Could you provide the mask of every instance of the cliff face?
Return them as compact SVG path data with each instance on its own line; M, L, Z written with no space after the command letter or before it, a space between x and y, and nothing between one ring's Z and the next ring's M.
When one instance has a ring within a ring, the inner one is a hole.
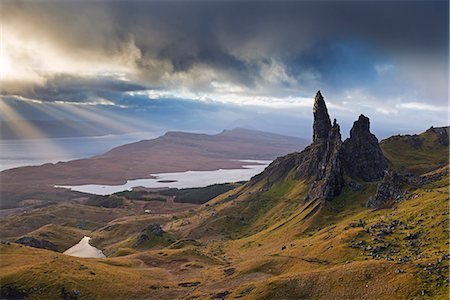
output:
M384 172L388 166L387 161L382 152L377 138L370 131L370 119L361 114L358 120L354 122L354 124L350 132L350 137L346 139L343 145L342 158L343 158L345 174L353 178L360 178L367 182L380 180L384 177Z
M335 119L332 126L323 95L318 91L315 97L313 112L314 117L313 130L313 143L299 153L294 153L277 159L262 173L254 177L251 181L266 180L266 188L292 172L295 179L311 181L310 188L306 200L318 198L329 201L340 194L345 183L344 176L365 181L374 181L382 179L385 171L388 167L387 162L379 146L377 138L370 131L370 123L368 118L362 115L354 124L348 139L342 143L339 125Z

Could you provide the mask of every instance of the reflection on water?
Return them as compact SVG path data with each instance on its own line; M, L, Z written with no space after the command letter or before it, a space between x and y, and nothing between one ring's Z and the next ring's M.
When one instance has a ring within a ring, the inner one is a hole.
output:
M243 169L222 169L211 171L193 171L169 173L165 173L151 174L157 178L151 179L146 179L128 180L126 184L120 185L102 185L92 184L73 186L54 186L57 187L62 187L81 192L100 195L107 195L126 190L130 190L134 187L141 186L151 188L159 188L163 187L174 188L183 188L202 187L214 184L249 180L253 176L262 172L264 169L271 161L250 160L246 160L243 162L254 163L249 165L245 165Z

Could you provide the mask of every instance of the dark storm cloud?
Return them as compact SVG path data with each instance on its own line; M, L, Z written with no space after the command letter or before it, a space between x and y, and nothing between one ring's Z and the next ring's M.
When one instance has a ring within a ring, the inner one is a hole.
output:
M285 97L312 97L317 89L323 90L338 118L350 124L355 117L352 111L361 111L371 114L379 113L378 121L405 127L415 119L432 126L431 111L442 124L447 116L442 107L447 107L448 57L448 1L131 1L2 1L0 22L13 31L16 38L25 44L32 40L50 47L20 56L18 62L34 62L33 57L43 57L46 66L55 67L56 71L48 73L43 70L35 71L40 82L34 83L7 82L2 85L3 94L12 93L44 101L56 101L91 102L97 98L103 98L122 106L155 109L153 98L145 94L129 93L143 90L172 91L183 88L200 98L209 100L221 96L219 106L226 107L222 102L236 103L245 98L263 96L272 97L276 100ZM160 97L172 105L188 98L184 93L174 102L169 101L170 96ZM207 112L209 105L193 105L196 113ZM65 58L53 62L53 52ZM109 75L109 66L120 75ZM294 112L299 115L305 111L299 109Z
M308 51L312 51L319 41L363 41L387 56L438 59L442 62L447 61L448 33L448 4L444 1L269 1L262 2L252 1L211 1L207 2L175 1L112 1L90 2L25 1L17 2L5 2L3 16L7 22L29 24L26 28L49 38L75 56L95 56L100 54L106 57L130 50L125 46L133 42L140 53L130 58L140 72L139 77L145 81L163 84L160 72L174 74L191 71L195 66L214 69L220 78L251 87L257 80L264 80L258 72L258 62L271 56L283 62ZM317 57L308 64L310 69L322 69L324 62L333 71L333 60ZM292 65L290 69L302 66Z
M44 85L38 85L21 91L20 96L36 100L52 102L56 101L75 102L77 103L90 102L100 99L107 99L118 103L125 93L129 92L147 90L149 87L116 78L114 76L90 77L83 77L64 74L60 74L48 78ZM6 91L1 94L7 95Z

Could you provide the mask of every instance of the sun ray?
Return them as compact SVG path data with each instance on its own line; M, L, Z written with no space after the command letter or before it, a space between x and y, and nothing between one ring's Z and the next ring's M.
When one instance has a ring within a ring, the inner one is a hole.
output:
M13 125L10 128L16 135L24 139L31 139L29 140L41 139L41 141L32 144L29 149L30 153L39 154L43 157L47 157L51 156L56 157L65 157L67 154L65 150L61 147L55 143L42 131L34 126L30 121L25 119L10 105L3 99L0 99L0 119L7 120L15 120L21 123ZM42 140L45 140L45 143L42 143Z

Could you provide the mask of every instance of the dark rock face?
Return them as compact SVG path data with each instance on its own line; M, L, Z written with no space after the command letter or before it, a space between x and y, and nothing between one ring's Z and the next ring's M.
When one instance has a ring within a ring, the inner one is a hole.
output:
M432 127L426 131L429 132L433 133L437 136L439 144L443 145L444 146L449 146L449 127Z
M392 202L402 200L405 196L405 191L401 188L404 184L408 183L408 179L399 173L392 170L386 171L382 182L378 185L377 190L375 196L369 198L367 203L367 207L372 208L381 208L388 207Z
M330 200L339 195L341 192L344 185L344 174L340 157L340 153L342 148L342 143L341 139L340 128L335 120L335 124L331 130L327 143L327 147L326 156L324 157L325 161L322 166L323 174L324 181L322 189L322 194L325 200Z
M343 147L342 158L344 165L344 170L345 174L353 178L360 178L367 182L380 180L384 177L384 172L388 167L387 161L382 152L377 139L370 131L370 123L368 118L363 115L360 115L358 120L354 122L354 124L350 132L350 137L345 140Z
M48 241L44 240L39 240L32 237L25 236L15 241L16 243L21 244L32 247L37 248L45 249L54 251L58 251L58 246Z
M316 93L313 110L314 119L313 130L313 142L317 142L321 139L325 139L328 138L328 135L331 128L331 124L329 115L323 98L320 91Z
M330 200L341 193L344 183L344 177L343 170L340 158L340 153L342 145L339 125L335 122L329 133L329 135L325 143L321 143L320 146L324 150L320 162L316 168L316 178L311 187L307 197L309 199L322 198L326 200Z

